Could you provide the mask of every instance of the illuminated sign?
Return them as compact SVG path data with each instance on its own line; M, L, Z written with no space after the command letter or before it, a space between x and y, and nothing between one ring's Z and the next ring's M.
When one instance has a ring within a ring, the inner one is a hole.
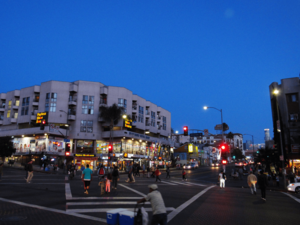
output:
M128 156L128 154L126 153L124 153L124 157L127 158Z
M40 112L42 113L37 113L36 122L38 124L42 123L42 121L46 121L46 123L48 119L48 115L47 112Z
M132 120L130 119L124 119L124 127L127 128L132 129Z
M97 155L93 154L75 154L75 157L94 157Z
M189 153L193 153L193 145L191 143L188 147L188 149Z

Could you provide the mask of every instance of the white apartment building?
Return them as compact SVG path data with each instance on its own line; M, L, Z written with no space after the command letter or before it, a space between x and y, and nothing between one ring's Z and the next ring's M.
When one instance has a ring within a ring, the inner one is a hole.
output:
M106 86L100 82L80 81L70 82L48 81L37 85L0 94L0 136L13 136L14 145L17 150L15 157L19 160L30 155L38 162L43 155L49 156L61 163L64 159L66 141L71 143L71 153L76 163L89 163L95 167L97 161L108 159L108 146L110 138L110 129L109 124L99 117L100 106L110 106L114 104L124 108L124 113L130 116L133 120L132 129L125 128L121 118L113 130L113 150L119 164L125 166L127 160L148 158L155 159L158 155L166 158L170 157L171 113L165 109L133 93L124 87ZM47 125L44 130L40 130L40 125L36 123L36 115L41 112L47 112L48 116ZM123 157L126 152L127 158Z

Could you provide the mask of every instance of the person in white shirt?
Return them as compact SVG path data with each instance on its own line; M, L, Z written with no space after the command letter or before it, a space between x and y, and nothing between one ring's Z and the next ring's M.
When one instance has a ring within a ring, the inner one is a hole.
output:
M148 195L144 198L140 199L137 203L138 204L148 201L150 201L152 208L153 214L152 218L151 225L158 225L156 224L165 225L167 224L167 217L165 205L161 194L157 189L158 189L158 186L155 184L154 184L147 186L149 187L149 191Z
M220 188L225 188L225 182L226 176L222 170L220 174L219 173L220 184Z

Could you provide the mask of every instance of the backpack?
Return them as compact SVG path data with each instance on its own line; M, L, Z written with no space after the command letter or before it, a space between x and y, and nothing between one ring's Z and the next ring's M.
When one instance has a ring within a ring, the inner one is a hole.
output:
M102 166L99 171L99 175L104 175L104 170Z

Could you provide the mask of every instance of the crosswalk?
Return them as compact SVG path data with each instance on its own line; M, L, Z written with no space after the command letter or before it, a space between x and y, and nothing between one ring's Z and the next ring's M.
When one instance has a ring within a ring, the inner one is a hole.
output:
M72 214L83 214L87 213L90 215L95 215L95 217L104 217L106 212L118 208L123 208L130 211L135 211L136 201L147 195L133 188L136 185L148 185L153 183L153 180L138 180L133 184L123 183L119 183L119 187L129 190L134 193L135 196L131 197L124 197L120 196L112 197L92 197L88 196L84 197L73 197L71 190L70 183L65 183L66 205L66 212ZM178 186L180 189L180 186L192 186L196 187L203 186L208 186L206 185L197 183L178 180L163 180L157 183L158 185L173 186L171 187ZM146 202L144 207L147 212L151 212L152 210L150 202ZM176 209L173 207L169 207L166 205L167 212L171 212Z

